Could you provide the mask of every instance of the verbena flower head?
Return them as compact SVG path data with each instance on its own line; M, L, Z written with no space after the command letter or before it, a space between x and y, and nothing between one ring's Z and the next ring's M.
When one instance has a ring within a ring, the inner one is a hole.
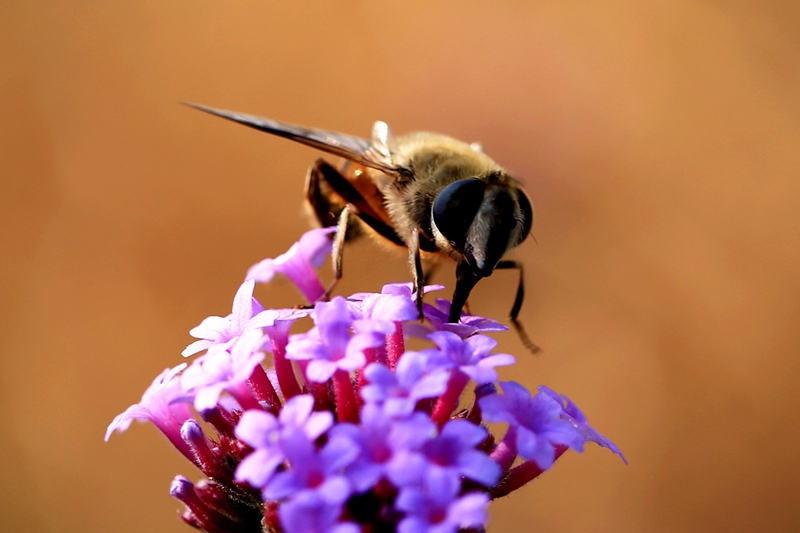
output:
M517 382L498 382L496 367L514 364L514 356L494 352L497 342L483 334L507 329L491 319L463 314L461 324L448 324L449 301L424 306L425 321L419 322L412 284L388 284L378 293L362 293L320 302L324 285L315 271L330 251L330 230L315 230L308 233L284 255L255 265L237 292L230 315L209 317L189 333L197 339L183 353L195 359L159 375L140 401L113 420L106 435L127 429L133 419L150 421L207 477L195 484L178 475L169 492L186 506L182 518L189 524L206 532L347 533L382 531L446 533L486 528L489 502L523 486L550 467L568 448L580 452L591 441L621 456L619 449L590 426L584 414L566 397L542 386L535 396ZM255 281L268 282L277 271L288 277L313 305L313 309L267 309L253 297ZM406 352L405 337L411 334L428 338L429 348ZM486 430L485 422L507 423L506 433L498 441Z

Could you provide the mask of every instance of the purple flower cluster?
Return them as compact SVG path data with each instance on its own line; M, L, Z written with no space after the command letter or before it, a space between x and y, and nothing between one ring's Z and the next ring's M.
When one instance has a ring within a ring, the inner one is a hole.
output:
M419 322L411 284L387 284L379 294L359 294L314 302L325 292L315 270L330 251L329 230L311 230L283 256L254 265L235 296L231 315L209 317L190 332L197 339L182 353L195 359L160 374L139 402L114 419L105 435L126 430L133 419L150 421L207 477L196 484L179 475L172 483L171 494L185 504L184 521L206 532L356 533L360 532L445 533L486 527L488 502L514 491L546 470L569 448L580 452L588 440L622 455L614 445L589 426L585 416L569 399L542 386L535 396L517 382L498 382L496 367L514 364L513 355L491 353L498 343L481 333L506 329L492 320L463 314L460 324L446 323L450 303L440 299L435 306L424 305L425 322ZM276 272L287 275L313 305L313 309L265 309L253 296L255 281L269 281ZM433 346L417 351L405 350L405 335L427 336ZM499 442L485 429L485 421L508 425ZM293 323L310 318L314 324L307 332L289 335ZM471 381L475 384L473 399L463 398ZM272 365L263 366L269 352Z

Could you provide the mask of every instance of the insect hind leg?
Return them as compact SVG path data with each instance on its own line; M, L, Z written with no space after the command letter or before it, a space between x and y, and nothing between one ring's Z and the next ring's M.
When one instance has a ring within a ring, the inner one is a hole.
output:
M519 271L519 281L516 296L510 314L510 320L522 343L529 351L535 354L541 351L541 348L532 341L528 335L518 317L524 298L524 273L523 264L518 261L504 260L497 263L496 269L513 269Z
M336 190L330 182L328 176L333 172L338 174L337 170L324 160L320 158L308 170L305 183L305 191L306 205L310 213L321 227L334 227L339 225L343 211L348 203ZM357 237L359 233L359 227L356 220L350 220L346 236L348 240Z

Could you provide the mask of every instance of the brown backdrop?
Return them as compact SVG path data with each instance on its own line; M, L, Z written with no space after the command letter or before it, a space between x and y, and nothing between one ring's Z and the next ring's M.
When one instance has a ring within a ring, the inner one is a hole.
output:
M545 353L528 357L513 335L500 336L502 348L520 356L513 378L533 388L542 382L570 395L627 454L629 467L601 449L568 455L541 480L493 507L493 531L615 532L793 531L800 529L800 399L798 233L800 194L800 12L797 1L545 2L372 2L172 1L110 2L5 0L0 7L0 229L1 351L0 528L4 531L189 531L178 520L167 489L174 473L195 473L151 426L136 426L103 444L105 425L140 395L158 371L178 363L190 329L208 314L225 314L248 265L286 249L307 226L299 211L304 170L317 155L311 150L203 115L175 103L189 100L367 136L372 120L385 119L398 131L429 129L484 143L487 152L523 178L537 208L535 237L516 253L526 263L530 293L522 317ZM365 241L348 251L343 292L377 289L383 282L409 279L404 261ZM472 310L502 318L514 293L514 275L500 272L477 287ZM286 283L259 292L268 305L290 305L298 299Z

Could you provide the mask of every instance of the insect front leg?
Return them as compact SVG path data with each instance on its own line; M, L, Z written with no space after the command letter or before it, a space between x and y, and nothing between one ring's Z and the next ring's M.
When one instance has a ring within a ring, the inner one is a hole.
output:
M331 294L339 280L341 279L343 270L343 252L345 239L347 232L349 219L353 208L350 204L347 204L342 211L339 218L333 244L332 256L333 262L334 278L322 298L329 301Z
M342 276L343 251L345 239L353 238L358 231L357 221L352 218L353 207L344 201L332 186L328 177L331 171L336 172L329 164L322 159L318 159L310 168L306 176L305 191L306 201L318 223L323 227L337 226L337 230L334 235L333 250L332 254L334 278L322 297L323 300L328 300L336 285Z
M414 283L416 292L416 304L420 320L424 320L423 307L423 294L425 282L425 277L423 272L419 240L419 230L415 227L412 231L412 235L408 245L409 251L409 258L414 279Z
M536 344L531 341L518 317L524 298L524 270L523 265L520 261L503 260L498 263L495 269L514 269L519 271L519 279L518 286L514 302L510 314L510 320L521 341L526 348L533 353L538 353L541 349Z
M307 203L320 225L324 227L338 226L334 239L333 254L334 280L323 297L328 299L342 274L342 261L344 242L360 235L367 227L388 241L401 246L405 244L392 227L368 201L353 181L347 170L347 162L341 170L319 158L309 170L306 179L305 192ZM364 191L370 194L370 189Z

